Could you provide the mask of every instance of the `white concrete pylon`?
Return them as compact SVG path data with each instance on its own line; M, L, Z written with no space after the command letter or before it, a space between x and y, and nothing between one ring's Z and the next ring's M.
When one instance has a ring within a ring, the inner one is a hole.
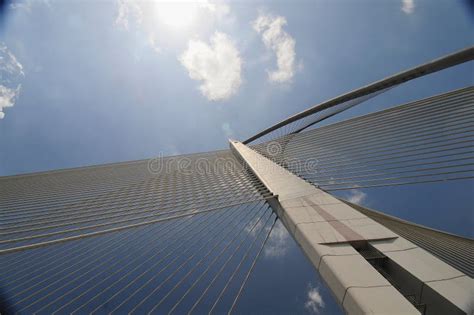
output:
M469 301L472 296L472 280L455 269L373 220L336 198L314 186L241 143L236 141L229 141L232 150L273 194L279 197L269 203L288 230L318 271L344 310L349 314L420 314L419 310L396 288L357 250L355 244L368 244L401 270L401 279L406 276L414 279L414 284L408 288L422 289L424 285L433 294L441 295L433 305L447 305L445 310L459 310L461 314L469 312ZM415 302L426 309L430 306L423 303L432 301L437 297L423 297L421 292L415 294ZM432 307L427 314L437 312Z

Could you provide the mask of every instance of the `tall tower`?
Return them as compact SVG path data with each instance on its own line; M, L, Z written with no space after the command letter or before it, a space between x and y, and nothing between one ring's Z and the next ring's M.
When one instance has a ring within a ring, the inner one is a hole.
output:
M233 313L277 220L281 221L324 280L343 310L349 314L473 314L473 240L438 231L378 212L336 197L336 192L342 190L395 186L474 179L474 87L470 86L417 101L321 127L316 124L404 82L474 59L474 47L456 53L374 83L325 102L287 119L242 142L231 141L227 150L5 177L0 177L0 309L2 314L163 313Z
M271 200L270 204L290 233L319 272L345 311L350 314L449 314L464 314L473 312L471 301L473 294L474 283L472 279L472 241L448 235L398 220L340 200L309 183L239 142L231 141L231 148L248 166L259 179L276 198ZM464 254L457 254L455 249L435 250L442 260L424 249L431 247L416 244L430 244L429 237L435 239L430 242L436 248L434 242L450 239L451 245L458 246L459 250L469 250Z

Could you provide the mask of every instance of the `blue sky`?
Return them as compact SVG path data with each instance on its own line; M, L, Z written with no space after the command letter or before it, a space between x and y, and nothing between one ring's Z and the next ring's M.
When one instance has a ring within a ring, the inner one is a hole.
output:
M26 0L7 4L0 16L0 83L0 112L0 176L54 169L122 161L227 148L227 138L244 139L286 117L342 93L473 44L474 15L467 2L447 0L326 1L226 2L205 2L175 5L118 1L93 1ZM417 222L464 235L473 235L473 182L460 182L448 184L378 189L345 194L369 206ZM474 84L474 67L472 62L399 87L341 115L337 119L345 118ZM311 311L312 307L304 307L308 289L318 286L316 278L306 283L298 300L301 310ZM304 280L310 270L302 257L286 263L302 265L300 278ZM326 302L324 310L335 310L330 302ZM327 292L322 290L323 299L329 301ZM291 251L296 256L297 248L293 243ZM321 304L315 303L315 309L321 309Z

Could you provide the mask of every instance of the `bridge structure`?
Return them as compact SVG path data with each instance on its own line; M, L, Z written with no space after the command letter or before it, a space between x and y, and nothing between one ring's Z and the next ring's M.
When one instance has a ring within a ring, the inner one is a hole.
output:
M337 197L333 192L353 189L460 181L468 182L474 178L474 85L324 126L319 125L324 120L408 81L474 60L474 46L463 50L366 86L310 108L271 127L244 141L229 140L229 149L219 151L4 177L0 178L0 305L3 314L164 313L234 313L276 222L280 220L322 278L343 310L349 314L471 314L474 310L474 240L406 221Z

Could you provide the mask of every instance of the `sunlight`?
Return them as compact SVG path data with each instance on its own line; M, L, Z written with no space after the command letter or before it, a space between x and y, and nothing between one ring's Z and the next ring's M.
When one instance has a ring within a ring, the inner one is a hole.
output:
M186 2L178 1L174 2L170 1L159 1L155 3L155 14L159 21L170 28L179 29L190 27L196 19L198 14L199 8L198 2L184 1Z

